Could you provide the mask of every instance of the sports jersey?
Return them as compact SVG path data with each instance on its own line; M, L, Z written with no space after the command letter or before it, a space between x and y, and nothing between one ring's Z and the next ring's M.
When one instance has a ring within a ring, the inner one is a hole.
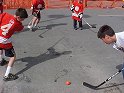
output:
M113 44L113 48L114 48L123 52L124 52L124 32L118 32L120 33L115 33L116 38L116 42Z
M0 48L5 48L5 49L13 47L12 46L11 37L14 33L14 32L19 31L21 31L24 27L21 22L17 20L14 16L7 13L2 13L0 16Z
M79 1L74 1L72 5L73 9L72 15L72 19L74 19L80 21L81 19L81 17L80 16L84 14L82 14L84 9L83 6L83 4L79 3L77 2Z
M32 3L32 5L33 9L32 14L36 13L37 15L40 11L38 10L41 10L45 8L45 4L43 0L33 0Z
M44 8L45 4L43 0L34 0L32 1L33 9L38 10L40 10L43 6Z

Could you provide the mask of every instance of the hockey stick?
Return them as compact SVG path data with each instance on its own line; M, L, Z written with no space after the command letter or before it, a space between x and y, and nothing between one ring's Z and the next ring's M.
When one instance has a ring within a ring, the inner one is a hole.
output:
M124 70L124 68L123 68L117 72L104 81L100 84L96 86L94 86L85 82L83 82L83 85L92 89L96 89L110 80L117 75Z
M91 26L87 21L82 18L85 23L91 28L96 28L96 26Z
M122 71L123 78L124 80L124 71ZM124 62L122 66L124 69Z

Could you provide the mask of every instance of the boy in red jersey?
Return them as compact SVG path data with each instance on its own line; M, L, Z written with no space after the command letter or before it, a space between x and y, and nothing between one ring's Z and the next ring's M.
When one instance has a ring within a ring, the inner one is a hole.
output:
M16 11L14 16L7 13L2 13L0 16L0 61L2 65L6 65L5 64L2 59L1 56L4 49L5 53L5 56L9 57L9 62L4 76L3 80L6 81L13 79L17 79L17 76L13 74L10 73L10 71L13 65L16 58L16 55L12 44L11 37L14 33L14 32L18 32L22 30L24 27L21 22L22 21L26 18L28 17L27 11L26 10L22 8L18 8Z
M3 0L0 0L0 14L4 13L3 12Z
M31 6L32 12L33 17L34 16L30 23L29 22L28 28L31 30L33 30L34 27L38 27L37 26L41 18L40 11L41 9L42 11L45 7L45 2L42 0L33 0L32 3L32 8Z
M75 0L70 8L72 12L73 26L76 31L77 29L77 20L79 23L79 27L81 31L82 29L82 20L84 8L83 7L83 0Z

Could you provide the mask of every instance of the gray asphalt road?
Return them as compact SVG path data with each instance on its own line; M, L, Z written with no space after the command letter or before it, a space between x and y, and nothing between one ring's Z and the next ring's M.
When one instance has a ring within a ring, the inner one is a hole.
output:
M82 85L84 81L94 85L98 85L110 76L116 72L120 68L124 58L124 54L113 49L112 46L106 45L100 40L98 39L96 34L101 25L107 24L111 26L116 31L114 32L119 32L124 30L124 16L123 10L115 9L86 9L84 13L84 18L89 24L97 26L95 28L91 28L85 23L83 23L83 30L76 30L78 31L73 30L71 17L71 13L69 9L48 9L41 12L42 16L39 26L41 27L34 32L32 32L27 29L19 33L16 33L13 37L13 42L17 56L17 59L13 68L12 72L19 75L19 79L15 80L16 81L3 82L2 79L5 71L5 67L0 67L0 89L1 93L124 93L124 81L121 74L120 74L102 86L97 90L93 90ZM27 26L32 16L31 16L22 23ZM5 11L13 14L15 10L7 10ZM67 81L71 81L71 85L66 85L65 82ZM28 9L29 14L30 16L30 12Z

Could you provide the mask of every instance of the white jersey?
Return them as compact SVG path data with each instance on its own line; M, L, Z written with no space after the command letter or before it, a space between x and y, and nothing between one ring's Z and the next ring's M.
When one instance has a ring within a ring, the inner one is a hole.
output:
M122 50L120 51L124 52L124 30L123 32L115 33L116 38L116 42L113 44L113 48L117 49L118 50Z

